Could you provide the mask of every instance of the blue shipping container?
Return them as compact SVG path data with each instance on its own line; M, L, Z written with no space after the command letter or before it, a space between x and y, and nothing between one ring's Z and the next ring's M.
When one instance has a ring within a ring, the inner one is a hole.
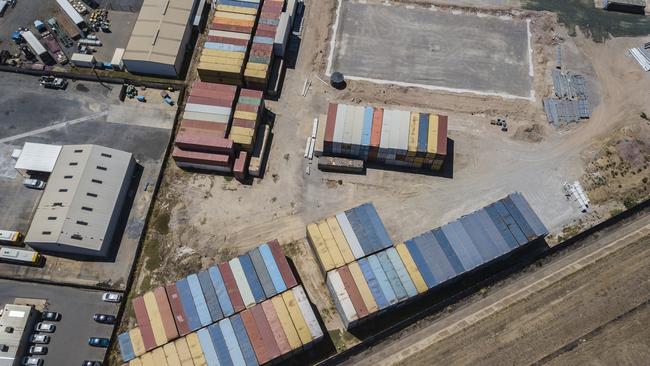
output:
M532 209L521 193L515 192L509 196L518 208L534 231L539 238L548 234L548 230L537 215Z
M220 366L233 366L232 358L231 360L226 343L218 323L216 323L211 325L207 328L215 350L217 354L217 356Z
M287 288L280 271L275 260L268 244L264 243L259 247L260 253L262 256L265 264L274 286L277 293L281 293L287 290Z
M392 242L378 214L373 204L366 204L362 206L364 206L366 213L369 218L372 225L375 233L379 239L379 244L381 247L381 249L387 248L392 246Z
M413 239L419 250L427 267L430 269L436 279L438 284L442 283L457 274L442 250L438 251L439 246L436 246L437 242L432 232L427 232Z
M266 298L269 298L277 294L276 293L275 288L269 274L263 259L259 250L259 248L255 248L248 253L254 267L259 280L263 290Z
M246 52L247 48L246 46L241 46L229 44L221 43L209 42L204 43L204 48L218 50L236 52Z
M420 251L416 244L414 239L404 241L411 256L414 261L428 288L433 288L438 282L424 259L423 255Z
M369 146L371 139L371 134L373 118L374 110L372 107L365 107L364 112L364 123L362 133L362 146Z
M206 271L202 271L198 273L198 277L200 284L212 321L213 322L217 322L223 318L223 314L220 307L212 281L208 272Z
M252 293L256 303L260 303L261 301L265 300L265 295L261 285L255 271L254 267L250 258L247 254L245 254L238 257L243 270Z
M462 239L460 234L456 230L455 221L441 227L442 231L445 235L454 251L466 270L470 270L476 267L482 263L482 259L474 247L472 243L468 243Z
M243 1L231 0L220 0L218 4L240 7L244 7L257 9L259 5L258 3L254 2Z
M216 293L220 307L223 312L225 317L228 317L235 313L232 305L224 282L220 272L217 266L213 266L208 269L209 276L210 274L211 281Z
M374 275L367 258L362 258L358 260L358 263L366 281L377 304L380 309L383 309L389 306L388 302L386 298L383 294L376 278Z
M398 301L403 301L408 297L406 291L399 278L385 250L380 252L376 254L376 255L380 263L380 265L386 276L395 294Z
M491 219L493 223L497 228L499 232L506 242L511 250L517 248L518 246L517 240L515 238L508 228L506 224L501 218L493 204L484 208L485 211Z
M184 278L176 282L177 288L179 295L187 321L190 331L195 331L202 327L201 323L187 279L188 278Z
M368 213L363 205L353 209L355 214L362 226L366 237L369 242L369 246L371 247L372 253L379 251L383 249L383 241L379 237L377 232Z
M202 326L206 326L212 323L212 321L203 293L201 289L200 283L196 274L193 274L189 276L188 275L187 279L195 306L198 315Z
M386 249L386 252L397 274L409 297L412 297L418 295L418 292L399 255L394 247Z
M366 256L374 252L372 243L369 239L363 224L361 223L359 218L356 213L355 209L345 211L345 214L357 238L362 250Z
M219 364L218 357L207 328L201 328L197 333L203 354L208 366L220 366Z
M418 153L428 153L428 142L429 120L429 114L421 113L420 114L419 118L417 150ZM421 155L423 154L418 154Z
M241 351L245 360L247 366L259 366L256 358L255 353L244 325L241 319L239 314L236 314L230 318L231 324L235 333Z
M524 234L521 230L517 224L514 219L507 210L501 201L495 202L495 207L498 213L506 224L508 228L516 239L519 245L522 245L528 243L528 241Z
M479 227L486 233L488 238L495 247L497 247L501 253L506 253L510 251L509 246L496 227L485 210L481 209L470 216L470 220L475 222L475 225Z
M227 318L219 322L219 326L223 335L230 357L234 365L238 366L246 364L236 336L230 320Z
M389 281L384 272L378 259L375 255L368 256L368 262L377 281L386 299L390 305L396 304L398 301L397 297L391 286Z
M118 339L121 356L124 362L128 362L136 357L133 348L129 333L127 332L118 335Z
M489 261L505 253L496 245L498 244L492 242L486 232L479 225L478 226L472 218L477 215L473 214L461 218L460 221L465 230L472 240L483 257L489 256Z
M432 232L439 246L444 253L446 258L452 267L455 273L462 273L466 271L462 264L456 253L453 249L447 238L440 228L437 228L431 231Z
M517 224L524 234L527 240L530 241L534 240L537 236L522 214L511 199L510 197L506 197L501 201L510 214L514 219Z

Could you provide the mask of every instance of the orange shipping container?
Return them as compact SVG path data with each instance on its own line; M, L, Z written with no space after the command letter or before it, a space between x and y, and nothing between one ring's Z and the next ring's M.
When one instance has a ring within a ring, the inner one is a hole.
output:
M171 309L166 291L164 287L157 287L153 292L156 300L163 325L168 342L175 339L179 336Z
M271 329L281 354L282 355L289 353L292 349L289 343L283 328L272 301L264 301L261 305Z

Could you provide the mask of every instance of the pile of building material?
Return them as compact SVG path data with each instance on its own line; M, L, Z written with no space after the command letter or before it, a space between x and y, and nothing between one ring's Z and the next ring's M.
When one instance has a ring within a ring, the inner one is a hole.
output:
M284 8L284 0L266 0L263 4L259 21L253 40L251 51L244 75L247 87L265 90L268 80L269 73L273 59L274 44L278 31L282 32L280 23L282 12ZM287 27L288 25L288 18L284 25L284 32L288 35Z
M275 239L245 254L147 293L133 299L133 306L138 324L136 328L117 336L123 361L137 364L150 358L165 357L192 359L195 365L199 365L196 359L210 362L218 360L226 364L261 364L298 351L324 336L303 289L298 283L278 243ZM191 357L187 357L189 347Z
M567 123L580 121L578 120L589 118L591 113L589 109L588 94L585 80L582 75L568 73L564 74L559 70L555 69L552 73L554 88L554 97L543 98L543 105L548 121L557 126Z
M334 300L338 312L347 328L352 327L399 304L415 299L419 295L458 278L466 273L496 260L547 235L546 228L520 193L515 193L490 205L443 226L424 233L411 239L329 271L326 276L327 285Z
M644 48L632 48L628 50L629 52L639 64L646 72L650 71L650 56L648 53L648 48L650 48L650 43L646 43Z
M367 203L307 226L307 238L315 253L321 268L324 273L367 256L371 254L385 249L391 246L391 241L372 203Z
M200 77L203 81L223 83L235 85L242 85L243 81L242 77L253 31L255 26L259 4L258 1L247 2L239 1L220 2L209 27L207 39L203 47L197 68Z
M447 137L448 121L447 116L424 113L331 103L328 109L327 122L325 126L319 126L316 149L317 155L342 157L395 166L417 169L440 170L447 154Z

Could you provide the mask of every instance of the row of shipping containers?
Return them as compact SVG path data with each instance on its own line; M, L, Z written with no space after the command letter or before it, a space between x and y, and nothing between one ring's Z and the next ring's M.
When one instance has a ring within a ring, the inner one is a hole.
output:
M214 266L147 293L142 296L134 298L132 302L138 326L130 331L119 335L118 339L123 359L127 361L146 352L161 346L177 338L224 319L262 302L297 285L297 281L277 240L273 240L231 260Z
M522 195L516 192L496 202L462 217L441 227L431 230L390 248L328 272L326 282L341 317L346 327L352 327L362 321L414 298L419 295L499 258L546 235L549 232Z
M303 288L299 285L274 296L241 312L211 324L163 346L129 360L128 366L156 366L197 365L218 366L222 365L255 366L282 359L311 346L324 336L316 316Z
M244 69L257 19L258 10L260 6L260 0L233 1L229 0L219 0L216 10L210 23L206 40L202 48L197 69L200 79L203 81L236 85L242 85Z
M307 239L314 251L323 272L325 273L333 269L338 268L374 253L390 247L392 243L388 234L372 203L366 203L307 226Z
M231 128L230 130L229 139L238 144L245 150L250 153L254 145L257 130L263 118L265 106L263 96L263 92L255 90L246 89L242 89L237 103Z
M320 151L324 156L339 156L406 168L436 170L440 170L445 160L447 151L448 116L374 107L329 103L326 124L319 129Z

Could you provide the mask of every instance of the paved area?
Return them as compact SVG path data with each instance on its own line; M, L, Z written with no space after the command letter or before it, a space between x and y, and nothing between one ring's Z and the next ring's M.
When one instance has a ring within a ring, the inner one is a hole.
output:
M576 346L595 347L588 342L601 338L603 350L614 344L617 352L609 354L610 364L643 364L648 356L648 339L635 332L634 317L645 315L650 297L650 226L647 213L619 227L587 239L589 244L516 279L506 286L488 292L484 297L437 320L425 320L400 335L352 358L345 364L368 365L427 365L434 364L457 365L486 364L548 364L585 364L590 362L573 362L571 354ZM619 334L619 338L603 340L601 334L609 331ZM620 322L626 322L627 327L621 326Z
M332 59L331 71L338 71L349 77L363 78L379 82L395 82L455 91L475 91L481 93L527 98L531 97L532 77L529 63L527 22L486 15L480 16L473 14L457 14L444 11L433 11L427 8L380 4L365 1L341 0L335 49Z
M46 300L45 310L60 312L62 316L61 321L55 322L56 330L51 335L51 339L48 345L48 354L40 357L44 359L44 366L73 366L80 365L85 360L96 360L100 361L104 360L105 349L92 347L87 344L89 337L98 337L111 338L113 326L96 323L92 318L94 313L117 314L120 305L101 301L102 292L78 289L69 287L0 280L0 304L13 303L15 298L23 298L34 299L37 306L40 300Z
M124 232L114 254L104 262L85 262L47 256L45 267L36 268L0 263L0 275L88 285L103 285L124 290L151 200L153 188L158 178L162 162L170 137L176 109L163 104L157 90L139 91L148 97L149 103L141 103L128 99L123 103L118 100L119 86L84 82L70 83L66 91L42 89L34 77L5 73L0 91L0 113L4 118L0 126L0 164L5 175L0 176L0 204L11 209L0 211L0 223L3 228L26 232L32 212L38 201L40 193L23 187L20 175L11 177L11 166L13 162L7 152L28 142L60 144L97 144L134 153L135 158L140 165L139 178L131 189L131 211L125 213ZM31 101L27 109L25 100ZM20 89L26 92L15 93Z

